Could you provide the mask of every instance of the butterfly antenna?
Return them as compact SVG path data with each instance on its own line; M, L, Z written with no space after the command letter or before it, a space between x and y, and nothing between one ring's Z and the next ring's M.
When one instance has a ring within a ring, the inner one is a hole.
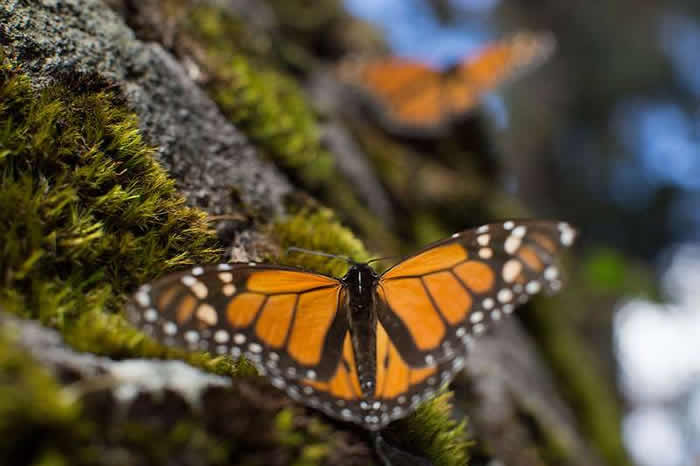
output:
M387 256L385 257L373 258L366 262L366 264L370 264L374 262L386 260L393 260L400 259L403 257L401 256Z
M287 255L291 252L295 252L308 254L338 259L345 261L350 264L356 264L356 262L348 257L343 255L336 255L319 251L311 250L302 248L294 247L288 247L286 251Z

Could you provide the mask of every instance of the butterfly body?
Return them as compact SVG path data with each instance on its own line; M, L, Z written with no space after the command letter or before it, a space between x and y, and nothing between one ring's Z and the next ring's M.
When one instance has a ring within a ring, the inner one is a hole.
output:
M354 264L340 281L347 290L348 301L347 306L349 330L355 359L357 363L358 378L362 392L365 397L370 397L374 395L376 364L376 336L375 331L377 319L375 304L374 289L378 279L376 272L367 264Z
M432 396L463 367L471 336L483 333L491 322L499 320L540 291L556 291L561 285L554 259L561 249L572 244L576 232L565 222L509 221L462 232L429 246L378 275L368 264L353 264L342 279L289 267L252 263L223 264L196 268L167 276L139 289L127 307L129 319L151 336L167 344L249 359L275 386L286 391L289 396L338 419L354 422L370 430L379 430L393 420L410 414L421 401Z

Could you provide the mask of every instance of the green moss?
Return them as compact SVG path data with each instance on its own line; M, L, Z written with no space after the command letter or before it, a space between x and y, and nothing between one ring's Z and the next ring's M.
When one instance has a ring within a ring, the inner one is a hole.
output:
M29 78L19 73L7 62L0 69L0 232L0 303L5 309L59 329L69 341L86 351L116 355L175 356L174 352L160 347L126 324L118 313L125 293L142 283L187 264L210 262L218 257L214 235L207 224L204 213L186 206L184 199L175 190L174 183L152 159L153 150L142 141L135 116L126 110L118 99L96 80L83 78L33 91ZM220 372L231 370L230 362L193 355L187 359Z
M329 428L318 422L311 422L304 430L297 427L294 422L295 415L294 410L288 408L279 412L274 421L278 440L283 445L290 447L296 447L299 452L296 459L291 466L316 466L322 463L324 459L328 456L330 452L329 443L332 432Z
M209 87L210 94L233 123L244 132L268 155L285 168L294 172L309 186L316 187L324 180L329 179L333 170L333 161L329 153L321 148L319 130L316 124L316 117L295 81L272 68L273 61L263 52L254 52L248 44L253 36L264 42L265 36L258 35L251 36L240 20L219 9L208 7L199 7L191 10L187 27L190 32L207 50L208 62L216 76Z
M283 252L289 247L296 247L349 257L356 261L367 261L370 256L359 239L348 229L340 224L331 210L322 208L314 211L304 210L275 224L271 229L276 241L281 247ZM348 263L341 259L332 259L315 255L295 252L291 252L281 256L278 260L282 263L335 276L341 276L347 271Z
M267 153L288 169L293 169L309 186L315 186L323 180L329 179L333 169L333 162L329 153L320 147L320 134L313 115L295 82L279 73L267 70L254 69L246 59L240 56L232 58L226 76L230 85L212 87L212 96L232 122L247 134Z
M473 443L468 437L466 431L466 421L458 422L452 419L450 401L452 397L452 392L445 392L420 405L416 411L408 417L391 424L385 434L388 438L395 439L396 443L414 454L428 457L435 466L466 466L469 462L469 451Z
M190 32L194 32L199 40L209 47L215 48L217 56L222 58L243 55L269 64L275 62L275 49L276 44L271 38L259 31L252 30L251 25L247 24L241 19L231 15L214 6L203 4L192 7L185 5L180 5L177 12L169 16L187 16L186 27ZM169 2L179 2L179 0L169 0ZM165 9L168 2L164 2L163 7ZM229 40L222 41L221 37Z
M397 245L385 228L356 197L352 185L339 173L334 164L333 155L323 148L316 114L309 104L304 93L295 80L282 69L279 53L260 52L260 47L254 51L245 45L248 34L240 20L219 9L210 7L199 7L191 10L186 30L206 49L208 72L214 75L208 87L209 93L232 123L247 135L262 151L299 183L342 213L365 237L376 238L375 246L388 251ZM290 43L290 40L267 37L273 43ZM257 33L258 41L266 40Z

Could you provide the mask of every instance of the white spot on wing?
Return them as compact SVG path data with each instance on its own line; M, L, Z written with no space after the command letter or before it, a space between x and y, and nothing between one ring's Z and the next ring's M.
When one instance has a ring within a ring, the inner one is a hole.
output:
M486 234L483 234L477 237L477 243L482 246L487 246L490 240L490 235Z
M229 297L236 293L236 288L233 284L229 283L226 283L221 289L223 295Z
M163 324L163 332L167 335L175 335L177 332L177 325L173 322L168 321Z
M523 238L525 235L527 230L525 226L521 225L514 228L511 234L519 238Z
M150 306L150 298L149 294L142 289L136 293L135 298L137 302L141 307L146 308Z
M262 346L256 343L250 343L248 347L250 351L251 351L254 353L260 353L262 350Z
M144 313L144 319L149 322L154 322L158 320L158 313L155 309L151 308L148 308Z
M218 343L225 343L229 341L229 335L227 331L222 329L220 329L215 332L214 336L214 340Z
M521 239L515 236L511 235L504 241L504 249L507 253L512 255L517 251L521 244Z
M569 229L562 231L560 236L560 240L563 245L568 247L572 245L575 237L574 231L570 229Z
M529 294L535 294L539 292L541 288L540 282L536 281L530 281L526 286L526 292Z
M184 275L181 279L181 281L185 286L190 287L196 283L197 281L193 276L189 275Z
M505 288L503 289L502 289L498 292L497 299L502 303L510 302L513 297L513 293L510 289Z
M233 278L233 274L229 272L222 272L218 274L218 276L219 280L225 283L229 283L232 282Z
M201 300L206 298L208 294L208 290L206 285L201 282L197 281L190 286L190 290Z
M505 263L502 270L502 275L504 280L509 283L514 281L520 273L522 269L522 265L517 259L511 259Z
M558 276L558 269L554 266L550 266L545 269L544 273L544 277L545 279L550 281L556 279Z
M210 326L215 326L218 320L218 315L215 309L210 305L205 303L200 305L197 309L196 314L199 320L205 323Z

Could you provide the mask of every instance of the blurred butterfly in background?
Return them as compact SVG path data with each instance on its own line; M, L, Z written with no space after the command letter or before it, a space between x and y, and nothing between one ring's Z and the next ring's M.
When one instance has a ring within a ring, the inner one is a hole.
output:
M430 135L442 133L450 121L474 109L484 95L547 60L555 50L555 40L550 34L519 33L510 38L490 43L474 54L445 70L436 69L426 64L401 58L390 58L367 60L349 59L341 63L337 70L340 80L368 94L379 111L379 115L387 128L422 135Z
M508 221L468 230L431 245L378 275L367 263L353 263L344 277L339 279L294 268L253 263L236 263L194 268L167 276L138 290L127 307L129 319L147 333L166 344L248 359L277 387L286 391L289 396L336 418L356 423L369 430L378 430L397 418L410 414L422 400L432 396L464 366L469 340L542 290L552 292L561 288L560 275L554 261L563 248L572 244L577 233L565 222L533 221Z

